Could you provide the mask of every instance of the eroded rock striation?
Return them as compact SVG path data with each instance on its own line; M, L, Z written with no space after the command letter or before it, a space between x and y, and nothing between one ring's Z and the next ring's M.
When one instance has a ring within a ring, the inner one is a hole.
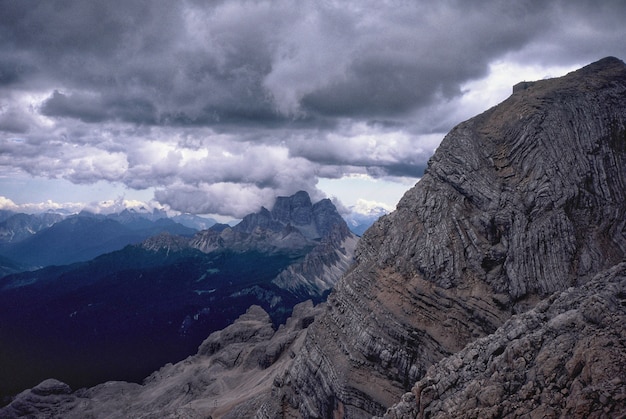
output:
M306 342L291 368L281 379L280 396L273 406L266 406L260 416L273 417L285 401L303 417L365 417L382 414L423 376L430 365L461 350L467 343L496 331L512 315L526 311L553 293L586 284L599 272L621 262L626 254L626 65L616 58L606 58L560 78L538 81L518 90L501 104L455 127L442 142L420 182L403 197L395 212L378 220L363 236L356 250L357 262L335 288L328 301L328 309L308 332Z
M626 321L626 263L622 263L599 274L584 286L555 293L538 304L534 309L511 318L493 334L469 344L466 348L429 368L426 374L401 401L386 412L385 419L412 418L451 418L553 417L583 418L598 417L616 417L626 412L626 335L624 328Z

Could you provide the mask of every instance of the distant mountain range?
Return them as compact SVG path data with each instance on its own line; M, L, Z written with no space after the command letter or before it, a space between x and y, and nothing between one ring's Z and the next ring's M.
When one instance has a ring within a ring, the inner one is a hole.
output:
M345 221L352 232L358 236L362 236L368 228L372 225L381 217L387 214L389 211L381 207L369 208L366 212L360 212L354 211L344 217Z
M166 218L160 218L153 221L145 218L122 213L112 217L98 216L83 212L58 221L48 227L35 229L43 224L37 224L41 219L37 216L26 216L26 214L17 214L0 225L0 229L8 234L11 230L13 239L0 247L0 254L24 267L33 268L54 265L60 265L89 260L102 254L120 249L129 244L138 243L153 235L163 232L182 235L192 235L197 231ZM13 223L15 219L24 221L20 224ZM15 237L25 237L21 240L16 240ZM26 231L34 232L30 237Z
M24 240L7 246L4 253L22 263L48 265L58 261L84 260L79 262L8 275L0 280L0 395L12 394L49 377L58 377L76 388L112 379L139 381L164 363L177 361L196 352L198 346L208 334L229 324L254 303L264 308L276 324L285 320L296 303L309 299L320 302L351 263L357 240L329 199L312 204L307 192L300 192L290 197L279 197L271 211L263 207L258 213L248 215L236 226L217 224L198 232L168 219L156 216L152 219L130 211L107 217L84 213L64 219ZM107 246L123 248L102 255ZM136 244L124 245L133 239Z
M32 270L52 265L62 265L89 260L106 253L122 249L126 245L139 243L152 236L165 232L176 235L190 236L201 230L207 230L219 223L215 219L189 214L182 214L169 217L165 211L156 209L150 211L143 208L133 209L107 215L95 214L85 211L75 214L64 214L53 212L34 214L17 213L0 209L0 277L17 272ZM376 208L365 213L353 212L344 216L349 229L355 234L359 236L381 216L387 212L381 208ZM258 221L262 223L267 221L269 210L265 209L258 214L252 214L242 220L237 229L244 229ZM271 216L277 218L273 222L281 228L280 214L281 198L278 199ZM214 227L212 231L235 225L237 220L229 223ZM299 229L307 232L307 226L300 225Z

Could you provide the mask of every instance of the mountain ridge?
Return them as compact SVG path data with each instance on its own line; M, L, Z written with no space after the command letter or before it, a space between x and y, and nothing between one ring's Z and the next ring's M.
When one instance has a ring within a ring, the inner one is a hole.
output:
M4 345L0 355L0 395L14 392L47 376L55 376L74 385L86 386L110 379L140 380L163 363L177 361L193 352L207 334L225 327L254 303L264 308L276 324L283 322L295 304L308 299L320 302L351 261L356 239L335 209L336 216L330 220L339 223L321 238L309 239L284 217L285 224L279 232L255 226L250 233L228 226L205 230L188 237L163 233L91 260L63 266L50 266L36 271L19 273L0 278L0 337ZM295 265L310 264L313 259L317 264L319 271L302 271L302 275L290 277L288 282L272 282L280 273ZM117 221L108 218L79 216L63 221L113 224L123 228ZM314 205L309 201L308 211L312 214ZM150 343L163 340L157 348Z
M362 417L381 414L415 383L433 363L462 349L467 343L496 331L511 315L528 310L550 293L586 283L594 274L621 261L626 253L625 221L626 217L626 149L622 146L626 139L626 65L611 57L557 79L539 81L517 92L499 105L455 127L441 143L420 182L403 196L394 212L381 218L362 236L356 251L356 263L336 285L328 300L328 310L307 333L307 340L289 372L280 380L291 383L277 390L279 399L285 400L305 417L343 416Z

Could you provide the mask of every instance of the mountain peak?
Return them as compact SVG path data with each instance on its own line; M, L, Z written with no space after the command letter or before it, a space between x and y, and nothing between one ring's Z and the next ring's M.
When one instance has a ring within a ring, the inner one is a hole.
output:
M282 388L282 400L289 400L305 416L343 415L347 417L362 417L383 414L393 398L399 399L436 361L456 352L479 337L492 334L515 313L526 312L549 295L588 283L598 273L613 266L626 258L626 170L626 65L617 59L607 58L559 78L537 81L516 92L500 104L455 127L442 141L420 182L404 195L394 212L382 218L362 236L356 251L357 262L336 285L328 300L327 310L314 324L290 371L281 380L293 383Z
M293 195L277 197L271 211L263 207L259 212L245 216L239 224L235 226L233 230L250 233L259 227L276 232L282 231L288 225L298 228L307 239L314 240L320 239L329 233L335 224L345 225L345 221L341 217L331 200L325 199L313 204L308 193L304 191L299 191ZM348 230L346 225L346 235Z
M271 211L273 218L278 221L285 224L290 223L297 225L305 225L311 223L312 219L312 203L309 194L304 191L300 191L293 195L288 197L277 197L274 205Z
M523 91L529 91L531 96L545 96L551 92L559 92L562 94L569 92L586 90L590 91L600 89L607 87L607 83L614 83L618 80L624 80L626 77L626 64L622 61L614 57L606 57L569 73L562 77L545 79L536 81L521 81L513 86L513 94Z
M596 72L600 72L608 70L623 70L626 66L626 64L621 60L617 58L612 56L608 56L597 61L589 64L576 71L584 73Z

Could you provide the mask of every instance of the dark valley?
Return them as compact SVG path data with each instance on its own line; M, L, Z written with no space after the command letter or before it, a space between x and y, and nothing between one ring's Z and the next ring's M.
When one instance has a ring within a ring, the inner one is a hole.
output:
M301 192L293 196L278 198L272 211L264 209L246 217L235 227L217 225L192 235L187 228L162 218L160 224L177 227L172 231L186 234L174 235L166 231L117 251L101 255L92 260L9 275L0 280L0 372L0 390L3 395L13 394L50 377L57 377L77 388L114 379L140 381L163 364L180 360L195 352L200 343L212 332L230 324L252 304L258 304L268 311L274 324L283 323L296 303L308 299L320 302L352 260L356 239L328 199L312 205L307 193ZM46 230L51 235L66 225L96 225L110 233L124 226L114 220L83 216L67 218ZM91 248L85 236L73 235L74 247ZM154 224L143 218L141 231L155 229ZM81 228L98 238L104 236L102 230Z

